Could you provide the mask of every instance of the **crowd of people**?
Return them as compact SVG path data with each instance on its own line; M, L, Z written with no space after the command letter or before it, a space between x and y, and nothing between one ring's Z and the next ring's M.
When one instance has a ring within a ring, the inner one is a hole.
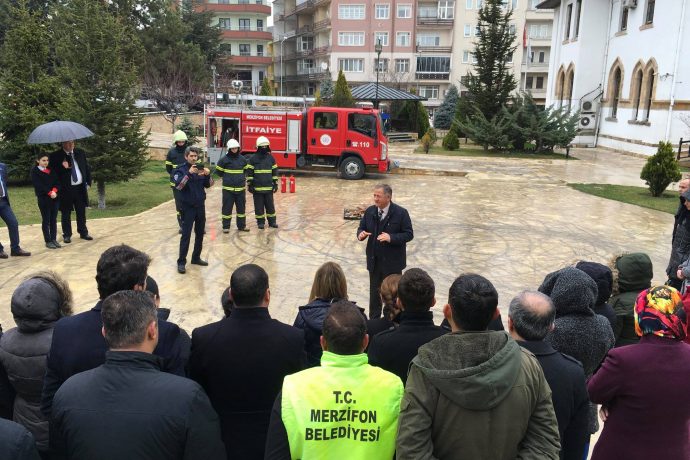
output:
M435 325L432 308L438 303L434 280L424 269L411 268L384 278L379 291L384 317L367 319L366 311L350 301L346 274L336 262L326 262L316 271L308 301L299 310L292 326L270 317L272 292L266 271L253 263L237 267L220 299L226 317L188 333L170 321L155 280L148 274L150 256L126 245L107 248L96 265L96 282L100 299L91 310L73 315L73 299L67 280L50 271L27 276L12 295L11 310L17 326L0 335L0 433L2 459L253 459L378 458L585 459L591 435L598 431L597 406L604 426L591 458L690 458L690 407L683 403L690 369L690 346L686 344L687 321L680 292L669 286L650 286L651 267L645 254L628 254L614 258L610 266L584 260L548 274L538 289L518 292L508 305L507 330L503 330L497 291L487 277L470 273L458 275L441 302L444 322Z

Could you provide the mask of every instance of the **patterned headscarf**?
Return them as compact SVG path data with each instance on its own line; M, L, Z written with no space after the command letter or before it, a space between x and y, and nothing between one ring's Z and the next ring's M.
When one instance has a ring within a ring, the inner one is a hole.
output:
M667 286L656 286L642 291L637 298L634 313L636 334L640 335L653 334L662 337L682 340L685 336L685 318L680 293L674 288Z

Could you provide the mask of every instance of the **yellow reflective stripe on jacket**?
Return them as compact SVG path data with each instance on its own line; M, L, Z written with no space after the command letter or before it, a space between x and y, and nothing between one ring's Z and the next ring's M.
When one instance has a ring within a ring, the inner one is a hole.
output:
M226 173L231 174L244 174L244 169L234 170L236 169L226 169L219 166L216 166L216 170Z
M272 167L272 169L277 169L277 165L275 163Z
M246 169L255 169L253 165L249 164L247 164L245 168Z
M272 170L255 170L255 174L271 174L272 172Z
M245 187L238 187L222 186L222 189L225 190L233 192L240 192L245 191Z
M165 165L175 166L175 164L170 161L165 161Z
M255 191L272 191L273 189L273 187L257 187L256 186Z
M169 184L171 187L175 187L177 185L173 182L169 182Z

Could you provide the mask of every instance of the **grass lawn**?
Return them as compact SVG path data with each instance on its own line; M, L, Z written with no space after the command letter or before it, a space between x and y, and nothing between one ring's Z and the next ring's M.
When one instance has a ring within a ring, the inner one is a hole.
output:
M87 220L109 217L119 217L133 215L154 207L173 198L169 185L169 178L162 161L149 161L140 176L125 183L113 184L106 184L106 203L107 209L101 210L97 209L97 201L98 197L95 183L89 191L89 198L91 209L87 209ZM20 224L32 224L41 222L40 216L33 187L29 185L24 186L9 186L9 192L12 208ZM0 221L0 226L5 226L4 222ZM59 227L60 216L58 212L58 225Z
M566 160L565 155L560 153L551 153L547 152L539 153L520 152L500 151L490 150L486 151L482 148L478 148L475 146L463 147L461 143L460 150L449 151L437 146L430 148L429 154L450 156L471 157L487 157L504 158L527 159L547 159ZM421 147L417 147L414 152L420 154L424 155L424 151ZM571 159L576 160L578 159L571 156L567 160Z
M579 191L600 197L644 207L672 214L676 212L679 202L677 192L665 191L661 197L653 197L646 187L626 186L619 185L570 183L569 186Z

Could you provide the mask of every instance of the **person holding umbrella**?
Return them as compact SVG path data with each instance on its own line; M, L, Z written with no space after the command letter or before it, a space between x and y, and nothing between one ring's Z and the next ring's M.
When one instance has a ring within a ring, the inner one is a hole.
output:
M9 232L10 244L11 249L10 254L13 256L30 256L31 253L23 250L20 246L18 226L18 222L10 204L7 187L7 171L5 163L0 163L0 217L6 224ZM8 255L4 251L4 249L0 242L0 259L7 259Z

